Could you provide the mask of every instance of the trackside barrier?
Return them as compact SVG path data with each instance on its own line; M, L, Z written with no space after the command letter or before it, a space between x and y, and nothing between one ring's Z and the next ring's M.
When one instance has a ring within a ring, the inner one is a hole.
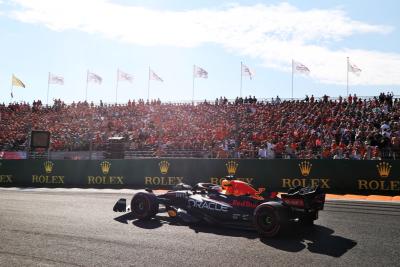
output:
M246 159L241 160L233 159L170 159L155 158L151 159L109 160L0 160L0 186L5 187L15 186L20 187L69 187L92 188L170 188L177 183L184 182L192 185L198 182L206 182L219 183L221 179L227 175L233 175L237 178L250 183L256 187L264 187L268 190L279 191L286 191L289 187L319 184L328 193L398 195L400 190L400 160L376 161L326 160L268 160Z

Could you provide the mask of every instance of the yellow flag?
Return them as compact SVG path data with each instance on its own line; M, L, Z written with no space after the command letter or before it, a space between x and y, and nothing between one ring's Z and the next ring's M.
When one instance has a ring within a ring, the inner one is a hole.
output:
M12 85L15 86L21 87L25 88L25 84L13 74L12 77Z

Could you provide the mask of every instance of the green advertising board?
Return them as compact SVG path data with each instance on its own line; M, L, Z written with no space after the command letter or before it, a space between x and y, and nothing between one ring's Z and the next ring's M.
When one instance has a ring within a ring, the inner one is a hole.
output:
M93 188L169 188L178 183L185 183L193 185L198 182L208 182L219 184L221 179L228 175L233 175L238 179L245 181L256 187L264 187L268 190L279 191L285 191L291 187L319 184L326 192L333 193L397 195L400 190L400 161L362 161L340 160L291 160L223 159L167 159L101 160L0 160L0 186L35 187L70 187Z

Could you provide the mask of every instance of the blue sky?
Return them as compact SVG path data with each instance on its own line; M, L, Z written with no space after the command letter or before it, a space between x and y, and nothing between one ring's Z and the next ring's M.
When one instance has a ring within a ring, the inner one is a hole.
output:
M60 98L69 103L85 100L86 77L87 69L104 78L101 85L89 83L87 100L97 102L101 99L109 103L115 103L116 74L118 68L135 77L133 83L121 81L118 88L118 102L123 103L130 99L147 98L149 65L165 82L150 81L150 98L159 98L165 101L188 101L192 99L192 73L194 64L208 71L208 79L195 79L195 100L212 99L222 96L232 99L240 94L240 64L241 60L255 72L254 78L243 77L242 96L254 95L258 98L291 97L291 59L301 62L311 70L308 75L294 74L294 98L300 98L307 94L337 96L346 94L346 56L362 70L360 75L349 74L350 92L363 96L377 95L382 91L391 91L400 96L400 20L397 13L400 8L399 1L210 1L189 1L65 0L17 0L13 1L0 1L0 30L1 42L0 59L0 102L8 103L10 99L11 79L12 72L26 84L26 88L14 87L14 101L32 101L39 98L46 103L48 72L62 76L66 84L50 86L49 99Z

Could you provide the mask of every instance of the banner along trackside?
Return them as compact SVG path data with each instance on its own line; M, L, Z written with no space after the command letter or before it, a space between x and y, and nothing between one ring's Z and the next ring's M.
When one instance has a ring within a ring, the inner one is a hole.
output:
M318 185L328 193L398 195L400 190L400 161L361 161L339 160L299 160L205 159L180 159L159 159L105 160L4 160L0 161L0 186L43 187L71 187L94 188L170 188L174 185L180 183L194 184L198 182L208 182L219 184L222 178L228 175L233 175L238 179L250 183L256 187L264 187L268 190L279 191L286 191L289 187L312 185Z

